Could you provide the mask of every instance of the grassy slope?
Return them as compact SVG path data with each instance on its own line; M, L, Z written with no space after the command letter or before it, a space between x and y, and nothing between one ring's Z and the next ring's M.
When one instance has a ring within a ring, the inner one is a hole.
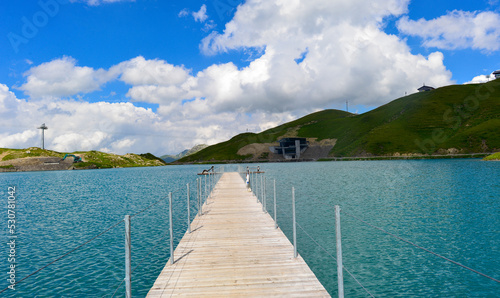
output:
M243 160L247 158L236 153L241 147L253 143L267 143L275 141L290 129L299 128L298 135L302 137L315 137L319 139L338 139L337 143L330 153L335 156L391 155L397 152L404 154L423 154L444 153L445 149L456 148L461 153L472 153L487 152L500 149L500 80L480 85L457 85L440 88L429 92L419 93L400 98L376 109L360 115L354 115L343 111L327 110L315 113L258 134L247 133L238 135L226 142L211 146L187 158L182 158L181 162L225 160Z
M251 133L246 133L240 134L227 141L208 147L196 153L178 160L181 162L212 161L234 160L236 161L243 160L249 157L238 155L237 152L240 148L253 143L270 143L275 142L278 138L286 133L291 129L295 129L299 126L307 125L314 121L324 121L333 118L344 118L353 115L343 111L331 110L325 110L308 115L299 119L265 131L259 134Z
M6 161L20 158L31 157L62 157L65 155L64 154L57 152L49 150L42 150L41 148L33 147L32 148L26 149L14 149L0 148L0 154L8 153L0 160L1 161ZM31 153L26 153L29 151Z
M494 160L500 160L500 152L493 154L484 158L483 160L491 161Z
M353 156L365 153L376 155L383 155L395 153L434 153L439 149L457 148L465 153L472 152L484 152L481 146L482 140L486 140L486 145L490 148L500 148L500 137L499 133L500 123L498 116L500 112L500 81L490 83L479 90L481 94L489 92L490 97L483 99L475 95L480 85L449 86L428 92L414 94L394 101L369 112L342 121L330 120L325 123L319 123L301 128L300 136L317 135L321 138L337 138L338 142L331 153L340 156ZM488 91L485 87L491 88L492 92ZM420 147L417 143L424 144Z
M75 168L84 168L88 167L101 168L126 167L133 167L156 166L165 165L165 162L149 153L139 155L135 154L118 155L96 151L92 151L82 152L84 151L71 153L82 157L86 162L74 163ZM7 152L1 161L5 161L28 157L58 157L63 158L66 153L64 153L32 147L28 149L12 149L0 148L0 154Z

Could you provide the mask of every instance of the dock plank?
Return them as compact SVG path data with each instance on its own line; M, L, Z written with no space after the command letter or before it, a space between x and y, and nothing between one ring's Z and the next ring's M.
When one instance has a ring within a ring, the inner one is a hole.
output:
M245 183L238 173L224 173L214 189L213 194L203 206L203 215L195 218L192 223L192 233L186 233L174 251L174 264L167 263L147 295L149 298L180 296L193 297L237 297L275 296L298 297L331 297L301 257L293 258L293 246L280 229L274 229L274 222L268 213L262 212L262 206L251 192L247 191Z

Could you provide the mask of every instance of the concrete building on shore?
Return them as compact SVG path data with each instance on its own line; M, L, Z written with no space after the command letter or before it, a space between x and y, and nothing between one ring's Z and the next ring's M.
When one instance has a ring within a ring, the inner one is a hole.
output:
M278 141L280 146L273 146L269 148L272 153L283 155L283 158L288 159L299 159L301 155L309 146L309 142L304 138L284 138Z

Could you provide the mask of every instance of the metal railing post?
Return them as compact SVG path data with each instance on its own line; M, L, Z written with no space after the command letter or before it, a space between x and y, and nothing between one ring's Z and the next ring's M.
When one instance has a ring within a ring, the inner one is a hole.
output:
M266 212L267 212L267 201L266 203L267 198L266 187L266 178L267 177L263 176L263 211Z
M262 210L263 212L267 211L265 209L265 181L263 176L261 176L261 182L262 186L261 191L262 203L261 201L262 205Z
M267 211L267 178L268 177L264 176L264 206L266 213Z
M262 202L262 199L260 194L261 194L262 183L261 182L261 176L260 174L256 174L258 175L257 179L259 184L257 185L259 185L258 190L258 194L259 202L263 203Z
M255 185L254 174L252 171L250 174L250 182L251 190L255 195Z
M170 256L171 264L175 263L174 262L174 258L173 241L173 226L172 221L173 223L172 216L172 194L170 191L169 196L169 223L170 241Z
M275 228L278 228L277 217L277 211L276 194L276 182L275 178L273 183L274 193L274 214Z
M335 207L336 229L336 238L337 260L337 265L338 287L338 292L339 298L343 298L344 296L343 275L342 252L341 237L340 214L340 206L336 205Z
M187 219L188 229L188 233L191 233L190 218L190 185L188 182L187 187Z
M196 181L196 202L198 209L199 212L199 178L197 178Z
M259 187L260 189L259 181L259 177L257 173L255 173L255 195L257 199L257 202L260 202L259 191L260 193Z
M131 297L131 242L130 221L130 215L125 215L124 221L125 225L125 281L126 297L129 298Z
M255 173L255 178L256 186L255 193L257 200L258 203L260 201L259 196L259 186L258 179L259 181L257 173Z
M297 249L296 230L296 219L295 200L295 190L293 186L292 189L292 209L293 227L293 236L294 254L294 258L297 258Z
M260 177L259 174L255 173L256 187L256 193L257 201L260 202L259 191L260 193L259 177Z
M199 214L201 217L203 213L202 210L202 179L200 178L199 177L198 182L199 195L198 200Z

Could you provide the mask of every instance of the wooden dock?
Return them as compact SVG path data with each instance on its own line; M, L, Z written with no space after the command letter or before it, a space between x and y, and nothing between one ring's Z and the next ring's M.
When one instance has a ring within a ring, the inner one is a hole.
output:
M293 246L279 228L275 229L273 220L270 215L262 211L262 205L258 203L253 193L247 191L245 183L238 173L224 173L213 192L212 198L208 199L203 208L203 215L195 218L191 226L192 232L185 234L174 252L174 265L169 260L146 297L190 296L195 297L262 297L275 296L298 297L331 297L301 257L293 258Z

